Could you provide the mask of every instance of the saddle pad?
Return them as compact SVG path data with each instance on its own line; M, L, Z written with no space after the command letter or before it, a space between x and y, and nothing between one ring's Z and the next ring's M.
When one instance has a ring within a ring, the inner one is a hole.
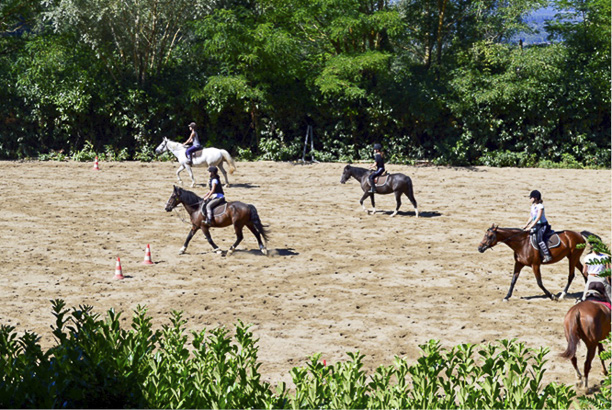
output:
M224 203L220 205L215 207L213 210L213 217L220 216L226 213L228 202L224 202ZM200 209L201 214L205 216L205 206L201 206Z
M375 178L375 185L377 186L381 186L386 184L388 180L389 174L385 174Z
M555 232L553 235L548 238L547 245L549 249L558 247L561 243L559 235ZM532 247L538 251L539 247L536 242L536 236L534 235L530 235L530 242Z
M226 212L228 203L226 202L221 205L218 206L213 209L213 214L214 216L218 216L222 215Z
M594 300L595 302L600 303L606 306L607 308L612 310L611 305L611 303L609 302L607 302L599 300Z

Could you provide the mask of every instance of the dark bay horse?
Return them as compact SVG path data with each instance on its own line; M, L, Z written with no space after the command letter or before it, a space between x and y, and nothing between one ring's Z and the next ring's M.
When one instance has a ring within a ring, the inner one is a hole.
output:
M401 197L403 193L408 197L415 210L416 218L419 215L417 207L417 203L414 197L412 182L409 176L399 173L388 175L387 182L383 185L375 187L377 194L387 194L394 193L396 200L396 209L391 215L392 218L397 214L401 204ZM350 165L346 165L343 172L340 183L344 184L352 177L359 181L364 194L359 201L364 211L369 212L363 204L365 199L370 196L373 209L372 214L376 213L374 196L370 191L370 184L368 178L371 171L364 168L354 167Z
M598 348L600 355L603 350L602 340L606 339L611 329L611 318L610 309L604 304L588 300L579 303L571 307L565 316L564 321L564 330L566 339L568 343L566 350L560 356L570 360L575 370L577 379L582 383L584 388L588 388L588 375L591 368L591 363L594 357L596 348ZM584 380L580 372L577 365L576 353L577 347L580 340L584 342L587 348L587 354L584 365ZM607 377L608 372L603 359L601 361L604 373Z
M219 215L215 214L213 220L213 227L226 227L233 224L236 235L236 241L228 251L228 255L231 255L243 238L242 228L245 226L254 234L258 242L259 248L264 255L268 255L265 243L261 240L268 241L268 232L263 226L257 212L256 208L252 205L236 201L227 202L227 207L225 212ZM205 219L199 210L203 200L193 192L174 186L173 192L166 204L165 210L169 212L177 206L182 203L190 216L192 227L181 250L180 248L179 255L185 252L190 241L196 232L201 229L215 252L222 252L213 241L209 231L210 227L204 223ZM225 206L220 204L216 209Z
M503 228L493 225L486 232L483 239L478 247L478 251L482 253L498 243L503 243L509 246L514 252L515 261L513 275L508 293L504 299L505 302L511 297L515 284L523 267L528 266L532 268L538 285L544 292L546 296L554 300L553 296L542 284L540 267L541 263L539 250L534 249L530 244L529 232L518 228ZM584 231L580 233L572 231L557 231L561 242L560 246L550 249L552 259L544 264L552 264L558 262L567 257L569 261L569 272L567 284L559 298L563 299L567 293L575 274L574 270L578 269L582 273L583 267L580 261L580 257L583 252L584 248L576 248L576 244L586 244L585 238L593 234Z

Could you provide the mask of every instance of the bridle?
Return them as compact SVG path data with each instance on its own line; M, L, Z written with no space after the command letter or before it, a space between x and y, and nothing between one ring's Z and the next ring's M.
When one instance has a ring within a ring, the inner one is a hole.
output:
M517 233L510 236L502 240L497 241L498 242L494 245L489 245L488 243L483 246L485 246L484 250L489 249L493 249L494 246L499 243L504 243L513 238L523 233L524 231L522 230ZM487 232L491 232L493 235L492 241L496 241L497 240L496 232L491 228L487 228ZM490 242L489 238L487 238L487 242Z

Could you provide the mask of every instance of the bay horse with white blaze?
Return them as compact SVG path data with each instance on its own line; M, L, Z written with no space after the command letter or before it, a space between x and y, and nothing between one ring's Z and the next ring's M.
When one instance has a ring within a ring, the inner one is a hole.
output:
M568 343L566 350L560 356L567 359L570 359L576 373L576 377L586 390L588 387L588 377L591 367L591 363L595 355L596 348L598 348L600 355L603 350L603 346L601 342L609 335L611 328L611 318L610 309L607 305L594 301L588 300L579 303L570 308L564 319L564 331L566 339ZM577 345L581 339L587 347L587 353L584 365L584 379L578 368L576 356ZM604 374L607 376L608 374L604 361L601 359Z
M382 185L376 185L375 189L377 194L387 194L394 193L396 200L396 210L390 215L393 217L397 214L401 205L401 197L403 193L408 197L415 210L416 217L419 216L417 205L413 192L412 180L406 175L399 173L395 174L388 174L386 182ZM372 214L376 213L374 196L370 191L370 184L368 178L371 172L370 170L363 168L347 165L344 169L340 182L344 184L352 177L359 181L364 194L359 201L364 211L369 212L363 204L365 199L370 196L372 207Z
M255 206L237 201L228 202L224 212L219 214L213 211L213 223L212 227L226 227L233 224L236 235L236 242L228 249L228 255L231 255L243 238L242 228L245 226L254 234L258 242L259 248L264 255L267 255L267 250L265 244L268 240L268 231L263 227ZM190 241L196 232L201 229L215 252L222 252L213 241L210 232L210 227L205 222L205 218L200 211L202 203L202 199L193 192L174 186L173 192L166 204L165 209L168 213L177 206L182 203L190 217L192 225L191 229L182 248L180 249L179 254L184 254ZM215 207L214 211L225 206L225 204Z
M191 187L195 187L195 179L191 167L194 166L205 166L203 167L216 166L221 171L225 179L226 187L230 187L226 171L223 166L223 162L227 162L229 166L229 173L232 175L236 168L234 160L229 153L225 150L212 147L199 150L192 155L192 165L190 165L185 154L186 149L181 143L170 140L165 136L155 151L157 155L170 150L179 162L180 166L176 172L178 182L182 184L182 180L179 175L185 168L192 179Z
M500 228L493 224L486 232L483 239L477 248L481 254L486 250L493 247L498 243L504 243L514 251L514 269L509 291L503 300L508 301L512 294L514 287L522 269L526 266L531 266L538 285L544 292L547 297L554 300L553 295L543 286L540 268L541 264L552 264L558 262L567 256L569 263L569 272L567 284L559 297L563 300L574 278L576 268L583 275L586 283L586 276L582 273L583 267L580 261L580 257L583 252L584 248L576 248L576 244L586 244L585 238L594 235L586 231L580 233L573 231L562 231L554 232L559 236L560 242L559 246L549 249L552 259L546 263L542 263L539 251L531 247L529 232L518 228Z

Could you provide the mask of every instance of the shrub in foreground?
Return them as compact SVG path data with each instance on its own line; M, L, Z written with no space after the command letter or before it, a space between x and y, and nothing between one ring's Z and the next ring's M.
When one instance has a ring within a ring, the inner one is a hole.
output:
M306 366L293 368L290 372L295 388L290 390L283 383L274 390L270 384L263 381L259 370L257 341L242 322L237 323L233 336L224 328L187 334L181 314L174 311L168 325L154 331L145 309L140 307L135 310L130 330L120 327L120 314L111 309L103 319L88 306L67 309L63 301L57 300L52 303L56 323L52 328L57 344L45 352L39 345L39 338L31 332L18 337L13 326L1 326L0 331L0 406L37 408L205 408L568 408L576 394L571 387L554 383L542 385L547 348L529 349L515 340L483 345L460 345L448 350L433 340L421 346L422 355L413 365L403 358L396 357L392 365L379 367L369 376L364 372L361 353L348 353L349 360L331 365L322 364L319 354L314 355Z

